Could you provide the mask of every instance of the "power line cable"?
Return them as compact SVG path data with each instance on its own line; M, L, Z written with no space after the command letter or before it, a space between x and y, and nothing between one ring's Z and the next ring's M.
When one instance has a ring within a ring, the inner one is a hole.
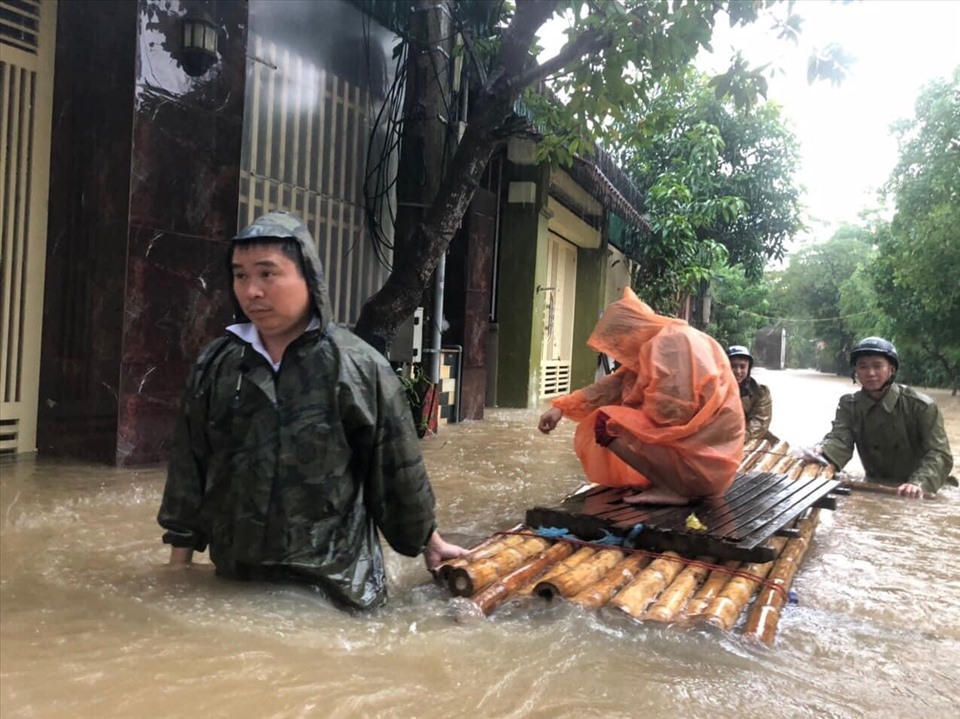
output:
M854 313L832 317L824 318L802 318L780 317L764 315L713 299L713 304L729 309L743 315L748 315L760 319L769 320L777 322L815 323L828 322L834 322L876 313L876 310L866 310Z

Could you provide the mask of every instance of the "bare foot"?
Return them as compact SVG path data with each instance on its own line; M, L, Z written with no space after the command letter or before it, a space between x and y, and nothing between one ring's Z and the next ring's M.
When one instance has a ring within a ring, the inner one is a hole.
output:
M624 502L632 504L659 505L664 505L681 506L689 504L692 500L692 498L681 495L671 490L660 488L653 488L631 495L627 495L622 498Z

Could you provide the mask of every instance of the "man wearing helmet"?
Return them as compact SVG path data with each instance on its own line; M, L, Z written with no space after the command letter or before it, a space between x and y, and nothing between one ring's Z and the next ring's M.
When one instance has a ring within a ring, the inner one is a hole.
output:
M745 442L764 437L768 432L772 417L772 401L769 388L758 383L751 375L754 360L747 347L740 345L733 345L726 350L734 377L739 385L740 396L743 407L746 425Z
M832 429L824 438L820 446L821 454L837 467L842 468L851 458L854 447L858 450L867 476L871 480L898 486L898 493L906 497L919 498L926 492L934 493L947 483L956 482L949 477L953 461L940 410L930 397L904 385L894 382L899 365L899 357L893 343L880 337L869 337L860 341L851 352L850 359L855 379L863 389L840 398Z

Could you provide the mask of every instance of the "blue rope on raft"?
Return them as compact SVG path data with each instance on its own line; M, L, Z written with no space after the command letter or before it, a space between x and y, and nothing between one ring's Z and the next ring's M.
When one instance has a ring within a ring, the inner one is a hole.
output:
M644 529L643 523L636 523L624 538L613 534L602 528L603 535L600 539L589 540L589 544L603 545L614 547L635 548L635 542ZM568 528L548 527L541 526L533 530L535 535L549 539L562 539L580 541L585 541L570 532Z

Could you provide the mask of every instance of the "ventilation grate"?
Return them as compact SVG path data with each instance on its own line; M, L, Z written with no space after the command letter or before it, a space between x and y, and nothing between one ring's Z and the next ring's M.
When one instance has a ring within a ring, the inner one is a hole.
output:
M7 45L33 54L37 54L39 43L40 0L0 0L0 44Z
M15 419L0 419L0 456L13 455L17 453L17 441L19 433L19 420Z
M569 393L570 389L571 362L544 362L541 366L541 375L540 398L543 399Z

